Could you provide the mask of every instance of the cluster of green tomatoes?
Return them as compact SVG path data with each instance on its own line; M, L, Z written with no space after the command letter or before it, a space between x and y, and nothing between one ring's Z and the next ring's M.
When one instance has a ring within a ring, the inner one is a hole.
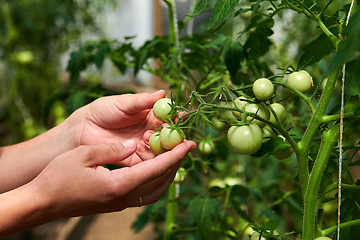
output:
M234 125L229 128L227 135L228 143L234 152L245 155L250 155L256 153L261 147L264 141L264 137L270 137L274 135L273 129L265 122L268 121L274 124L284 124L287 117L287 112L285 108L282 104L277 102L269 103L274 96L275 89L272 81L266 78L258 78L253 84L252 89L255 99L248 100L246 97L240 96L233 101L233 107L237 108L240 111L232 111L232 115L243 122L239 125ZM288 76L287 83L292 87L303 93L304 93L310 90L313 84L311 75L307 72L303 70L293 72ZM282 159L290 156L292 152L292 148L290 146L273 154L276 158ZM283 136L279 135L284 141L286 140Z
M184 140L185 136L184 132L179 128L173 125L174 124L170 124L155 132L150 136L149 141L149 145L152 151L157 155L172 149L179 144ZM155 103L153 107L153 113L155 117L161 121L173 123L173 119L176 117L176 113L172 109L172 100L169 98L162 98Z
M236 153L244 155L250 155L259 151L264 141L264 137L271 137L274 133L271 127L266 123L269 122L275 124L284 124L287 117L287 112L284 106L280 103L271 101L274 97L275 90L273 82L266 78L259 78L253 83L252 88L254 98L248 99L243 96L235 98L232 102L232 114L237 120L237 124L232 124L227 131L227 139L230 147ZM171 123L169 125L152 134L149 140L149 144L152 151L156 154L160 154L173 148L184 140L185 136L184 132L178 127L171 122L176 116L172 106L172 100L169 98L164 98L157 101L153 107L153 113L157 119ZM286 83L293 88L303 93L309 91L313 84L311 75L303 70L290 73ZM208 155L213 151L215 147L213 142L209 140L204 140L199 143L199 149L202 154ZM280 159L288 157L292 152L292 148L290 147L280 150L273 155ZM281 138L285 141L285 137L279 136ZM215 121L212 125L216 125Z

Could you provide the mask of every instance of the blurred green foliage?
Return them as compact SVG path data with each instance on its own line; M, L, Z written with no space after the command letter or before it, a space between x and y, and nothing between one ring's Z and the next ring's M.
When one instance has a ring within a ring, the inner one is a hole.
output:
M96 17L104 8L108 4L114 4L115 0L87 0L83 1L69 0L1 0L0 5L0 125L0 144L5 145L33 137L55 124L65 117L67 114L62 103L53 104L48 101L54 101L54 97L59 89L66 86L66 77L60 70L62 54L69 49L70 45L78 43L81 35L85 31L97 32L101 30L96 23ZM50 109L45 106L55 106Z

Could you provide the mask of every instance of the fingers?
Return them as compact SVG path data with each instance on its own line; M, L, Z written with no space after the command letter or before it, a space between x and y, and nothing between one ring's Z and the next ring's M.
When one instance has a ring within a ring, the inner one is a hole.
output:
M84 145L78 148L77 150L82 152L81 155L85 155L86 162L90 166L94 166L104 164L112 164L120 161L125 159L135 152L136 148L136 142L133 140L129 140L122 143L110 143L99 145Z
M114 178L118 178L118 181L122 183L124 188L133 189L137 187L147 183L155 179L160 177L166 173L180 162L186 157L186 155L196 147L196 143L192 141L185 141L180 144L170 151L164 153L159 155L151 160L145 161L128 168L117 169L111 172L114 174Z
M143 201L143 205L149 204L157 202L173 181L175 177L176 173L178 169L181 165L181 163L180 163L175 166L175 167L171 169L169 173L164 177L159 178L155 180L151 183L151 186L146 186L148 187L143 190L145 191L139 191L140 195L141 196ZM147 192L146 189L151 189L151 191L147 190Z
M152 108L156 101L160 99L165 97L166 95L164 90L159 90L159 91L152 93L148 93L130 94L122 95L114 99L114 102L117 107L124 112L128 114L134 114L143 110L149 109Z

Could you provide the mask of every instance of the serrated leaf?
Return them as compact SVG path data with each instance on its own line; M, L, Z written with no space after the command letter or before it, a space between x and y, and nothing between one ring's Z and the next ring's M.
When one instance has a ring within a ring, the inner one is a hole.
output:
M101 45L96 52L94 58L95 56L95 64L98 69L100 69L103 65L104 60L106 55L110 53L111 49L110 48L109 43L106 42Z
M268 19L267 21L261 23L257 23L255 31L251 32L249 36L249 37L244 45L244 47L247 51L251 59L252 58L256 58L261 56L265 54L269 49L272 44L272 43L269 39L269 38L273 33L272 29L271 29L274 23L272 19Z
M244 58L244 53L242 45L237 41L235 41L231 39L229 39L224 48L223 55L225 65L227 69L231 75L235 74L240 68L240 64L241 62Z
M193 17L198 15L202 13L206 9L210 2L210 0L202 0L198 1L193 12L192 13L187 16L189 16Z
M261 157L275 153L280 150L288 148L291 145L286 141L285 141L280 137L274 137L272 138L271 138L267 141L263 143L261 148L259 151L252 155L252 156L257 157Z
M223 22L230 12L234 9L237 4L239 0L219 0L215 3L214 8L209 21L208 29L211 29L216 26L222 22Z
M188 207L189 217L190 223L196 225L200 236L203 239L211 239L212 234L211 229L215 222L217 218L218 208L221 203L219 199L214 199L202 198L198 197L191 200Z
M360 21L360 10L357 10L351 17L348 25L345 29L344 36L345 40L341 43L339 48L332 61L329 67L328 72L331 72L341 67L344 63L348 62L357 58L359 59L360 51L360 45L358 44L360 40L360 25L358 24Z
M303 53L300 58L299 63L299 65L303 67L307 65L311 65L317 62L332 52L335 48L332 42L325 34L321 34L318 38L305 45L303 49Z

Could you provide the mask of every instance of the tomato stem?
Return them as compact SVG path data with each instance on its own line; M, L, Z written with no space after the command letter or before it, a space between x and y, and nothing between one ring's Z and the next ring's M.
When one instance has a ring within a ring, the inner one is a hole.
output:
M342 229L348 227L357 226L355 225L360 225L360 219L355 219L357 220L353 220L346 222L340 224L340 228ZM334 226L333 226L323 230L322 233L323 236L326 236L336 231L337 231L337 225L336 225Z
M172 239L173 231L173 227L175 223L175 210L176 190L176 183L172 183L169 187L168 192L168 196L167 211L165 223L164 240L168 240Z
M303 229L303 240L313 240L315 237L315 232L317 207L317 203L318 193L321 181L330 155L334 147L338 140L339 129L339 125L335 124L330 130L323 131L322 135L322 139L319 151L310 175L308 183L307 188L304 195L304 206Z

